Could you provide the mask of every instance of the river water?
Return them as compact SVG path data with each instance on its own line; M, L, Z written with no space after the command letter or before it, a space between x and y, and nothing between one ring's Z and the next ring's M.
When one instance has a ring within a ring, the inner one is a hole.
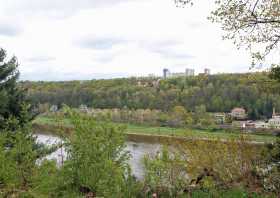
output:
M144 169L142 161L144 156L147 155L154 155L160 150L161 146L161 145L157 143L153 143L137 142L127 141L126 144L126 150L130 152L131 156L129 163L131 167L132 171L132 173L135 177L139 179L143 179L144 175ZM42 143L49 146L63 142L60 138L52 135L44 134L39 134L41 133L37 134L36 133L38 143ZM58 164L61 164L62 160L66 160L67 154L63 148L61 148L46 157L46 159L52 160L56 160Z

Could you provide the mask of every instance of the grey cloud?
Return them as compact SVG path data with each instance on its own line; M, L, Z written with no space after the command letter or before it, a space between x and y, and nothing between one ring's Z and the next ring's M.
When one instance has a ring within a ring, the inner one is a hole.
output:
M19 27L21 26L14 25L3 23L0 22L0 37L1 35L4 36L15 36L19 35L22 31L23 30Z
M79 80L83 80L102 79L108 79L115 78L128 77L129 75L125 73L92 73L86 74L88 75L78 73L70 72L67 73L50 70L45 71L41 71L37 70L38 71L26 72L21 72L20 80L25 81L27 80L32 81L64 81Z
M143 48L152 50L156 50L160 48L170 48L176 46L180 44L179 41L175 40L158 40L156 41L140 41L138 44L139 46Z
M26 61L31 62L47 62L56 60L56 58L55 57L43 56L37 56L39 57L35 57L27 58Z
M195 57L187 53L180 51L165 49L156 49L158 50L153 50L154 53L158 53L159 54L165 58L174 59L191 59Z
M158 41L147 43L141 44L141 46L145 48L145 49L154 53L160 54L163 58L174 59L191 59L195 57L183 51L181 50L183 49L177 49L177 48L180 44L180 42L176 40L161 40L163 41Z
M94 61L96 61L100 63L108 63L114 60L115 56L113 55L105 55L107 56L102 56L93 58Z
M77 42L78 46L82 48L92 49L101 50L106 50L111 49L114 45L118 45L124 43L126 43L126 41L122 39L118 38L94 38L88 37L90 38L84 38Z
M127 2L132 0L8 0L10 1L4 0L0 0L0 4L4 4L6 12L8 13L15 10L19 11L19 13L30 14L38 14L57 17L66 17L74 15L77 12L81 10L87 9L91 9L101 7L112 6L122 2Z

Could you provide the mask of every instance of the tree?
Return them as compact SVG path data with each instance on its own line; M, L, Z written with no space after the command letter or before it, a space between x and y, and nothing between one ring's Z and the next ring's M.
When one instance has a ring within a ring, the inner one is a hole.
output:
M152 194L156 193L160 197L186 197L182 193L183 189L187 186L188 182L186 175L187 165L186 160L186 156L181 155L181 153L173 150L166 146L164 146L161 151L156 154L158 155L152 156L146 155L143 160L145 169L145 175L144 179L145 185L147 185L149 190L144 191L146 197L151 197ZM181 192L181 196L179 195Z
M0 50L0 99L1 97L0 104L0 129L4 129L5 123L9 118L14 117L18 120L20 125L24 125L25 120L22 119L20 115L25 101L23 92L17 85L17 81L19 77L17 57L12 57L10 60L6 61L6 57L7 55L5 50L1 49Z
M231 139L226 141L226 142L221 139L212 139L212 141L206 140L197 140L181 143L175 144L178 146L178 150L182 151L184 156L187 156L187 167L188 177L192 180L191 184L202 185L203 187L203 180L207 179L207 176L211 176L214 181L214 184L216 187L221 186L225 187L229 185L229 186L237 182L242 183L246 185L250 185L253 180L252 170L254 170L255 165L254 163L261 158L261 152L259 148L252 145L248 144L248 138L245 136L240 136L240 137Z
M74 126L74 131L71 137L66 138L66 149L69 156L62 169L67 173L65 179L72 188L85 193L103 197L134 197L131 195L133 188L130 184L132 177L130 173L130 168L128 164L129 154L125 149L125 138L122 127L116 127L109 123L103 122L98 122L90 116L80 114L66 108L67 115L69 116L71 124Z
M277 49L279 45L280 41L280 0L223 0L221 1L215 1L218 7L212 14L210 18L213 22L217 22L221 24L223 30L226 31L225 39L229 39L233 40L238 47L243 45L249 49L252 53L253 60L253 64L257 63L254 61L263 61L268 54Z
M3 130L0 134L0 162L1 166L0 175L0 194L4 193L4 197L14 196L22 193L29 190L32 182L32 178L36 164L38 153L34 146L34 138L30 132L30 127L20 127L17 120L11 120L11 124L17 128L15 133L15 131ZM7 149L7 143L12 146ZM15 134L11 137L11 134Z
M27 194L32 185L32 181L36 167L37 159L53 151L53 149L45 149L43 146L36 143L36 139L32 132L30 119L31 119L29 108L30 106L26 103L23 90L18 87L17 82L19 75L17 68L18 64L16 57L12 57L9 61L5 62L6 56L6 52L2 49L0 49L0 196L7 197L30 197Z
M279 55L280 33L280 0L217 0L215 2L217 8L211 14L209 18L212 22L216 22L221 24L221 28L225 31L224 39L233 40L234 44L236 44L238 48L243 47L249 50L252 56L252 65L254 66L257 64L261 65L269 53L275 52ZM272 66L272 78L280 80L279 72L274 72L279 70L279 62ZM189 0L175 0L176 4L185 5L193 2Z
M192 124L192 117L188 111L182 106L175 106L171 112L170 117L171 124L172 126L181 127L186 125L187 124Z
M276 65L273 65L271 69L270 77L273 79L279 80L277 81L280 82L280 67Z

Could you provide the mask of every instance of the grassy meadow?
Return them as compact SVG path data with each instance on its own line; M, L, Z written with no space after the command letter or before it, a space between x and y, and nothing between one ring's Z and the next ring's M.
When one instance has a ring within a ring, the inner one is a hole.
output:
M160 136L177 137L181 138L206 139L217 139L228 140L234 138L239 138L241 134L251 141L255 142L264 143L268 143L276 141L277 137L270 135L259 135L255 134L241 133L236 131L214 130L207 129L203 130L201 129L179 128L161 127L149 126L130 124L116 123L112 123L116 125L124 126L126 134L141 135ZM64 119L53 117L39 116L32 122L35 124L45 126L43 125L52 126L61 126L67 128L72 128L69 120L64 118Z

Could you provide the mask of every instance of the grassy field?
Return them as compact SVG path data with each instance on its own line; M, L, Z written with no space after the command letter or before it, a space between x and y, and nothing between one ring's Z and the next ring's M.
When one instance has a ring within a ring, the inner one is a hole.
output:
M215 131L205 130L191 129L181 128L159 127L146 126L130 124L122 124L114 123L117 125L125 125L127 134L138 134L158 136L158 135L163 136L170 136L190 138L204 138L211 139L218 138L227 140L228 139L236 138L240 137L241 133L235 132L229 132L221 130ZM61 120L54 118L39 116L34 122L35 124L42 125L51 125L58 126L58 125L66 127L71 127L70 121L66 119ZM266 142L264 143L273 142L276 140L276 136L266 135L243 134L249 140L259 142Z

